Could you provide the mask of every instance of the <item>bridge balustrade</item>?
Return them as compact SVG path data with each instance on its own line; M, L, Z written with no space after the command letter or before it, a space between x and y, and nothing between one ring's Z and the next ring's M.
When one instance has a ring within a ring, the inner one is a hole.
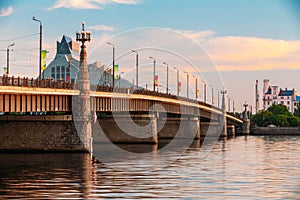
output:
M74 87L74 83L67 82L61 81L56 81L49 79L38 80L33 78L29 79L24 77L24 78L17 77L11 76L13 77L9 77L5 75L4 76L0 76L0 85L3 86L13 86L32 87L50 88L65 89L73 89Z

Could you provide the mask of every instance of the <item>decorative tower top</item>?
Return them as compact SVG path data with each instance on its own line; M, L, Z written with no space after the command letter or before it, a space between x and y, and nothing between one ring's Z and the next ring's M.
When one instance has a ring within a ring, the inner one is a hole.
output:
M247 109L247 108L249 105L245 102L246 103L242 105L245 107L243 119L244 121L248 120Z
M76 33L76 41L82 42L83 46L85 42L88 41L88 43L91 39L90 37L91 33L90 31L86 31L84 30L85 22L82 22L82 29L81 33L77 32Z

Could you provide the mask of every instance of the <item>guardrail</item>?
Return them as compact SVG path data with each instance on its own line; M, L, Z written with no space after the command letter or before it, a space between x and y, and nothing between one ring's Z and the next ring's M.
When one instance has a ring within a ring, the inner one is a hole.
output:
M49 79L38 80L36 79L24 77L23 78L19 77L13 77L15 76L10 77L3 75L5 76L0 76L0 85L3 86L14 86L33 87L48 88L67 89L73 89L74 87L74 83L67 82L61 81L56 81Z

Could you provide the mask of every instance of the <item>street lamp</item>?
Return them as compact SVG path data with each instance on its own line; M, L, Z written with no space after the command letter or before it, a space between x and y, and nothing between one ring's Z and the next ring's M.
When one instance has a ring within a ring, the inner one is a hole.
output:
M230 97L228 97L228 111L229 113L231 109L230 104Z
M219 102L220 94L220 90L219 89L215 89L217 90L218 98L218 108L220 108Z
M40 23L40 40L39 55L39 80L44 78L42 76L41 78L41 74L42 68L41 66L42 62L42 57L41 59L42 55L42 22L39 20L35 18L35 15L34 17L33 15L32 20L36 21Z
M197 77L195 75L191 75L195 78L195 93L196 101L198 97L198 93L196 92L198 92L197 83Z
M13 44L8 45L7 50L7 76L9 73L9 50L10 52L9 47L11 47L15 45L15 44L16 43L11 43Z
M187 74L187 98L189 98L189 76L188 72L185 71L183 72Z
M204 93L204 98L203 96L204 99L205 104L206 102L206 82L202 80L201 82L203 83Z
M153 90L155 93L155 65L156 61L154 57L150 56L149 58L153 60Z
M209 85L212 89L212 98L211 96L212 105L214 105L214 93L213 86L209 84Z
M177 96L179 96L179 69L178 69L175 67L172 68L176 70L177 70Z
M163 64L167 66L167 77L166 90L167 95L168 93L168 81L169 71L169 67L167 63L163 62Z
M115 48L113 43L109 42L107 42L107 44L112 46L113 48L113 65L112 63L113 67L112 66L113 73L113 77L112 86L114 89L114 85L115 71L114 67L115 65Z
M138 52L136 50L132 50L132 52L136 53L136 90L138 87Z

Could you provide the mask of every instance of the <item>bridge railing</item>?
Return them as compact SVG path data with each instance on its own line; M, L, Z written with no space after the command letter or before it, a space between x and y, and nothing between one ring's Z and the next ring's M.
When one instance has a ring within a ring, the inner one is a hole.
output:
M0 76L0 86L14 86L33 87L48 88L67 89L73 89L74 87L74 83L72 83L61 81L56 81L49 79L38 80L31 78L31 79L26 77L20 78L22 77L17 77L11 76L13 77L4 76Z
M128 94L137 94L153 96L162 97L172 99L176 99L188 102L196 103L206 105L204 106L212 107L217 109L221 109L214 106L211 106L211 105L197 100L179 96L168 93L162 93L160 92L143 89L127 88L115 88L107 86L98 85L96 86L92 86L92 88L90 89L103 92L112 92Z

